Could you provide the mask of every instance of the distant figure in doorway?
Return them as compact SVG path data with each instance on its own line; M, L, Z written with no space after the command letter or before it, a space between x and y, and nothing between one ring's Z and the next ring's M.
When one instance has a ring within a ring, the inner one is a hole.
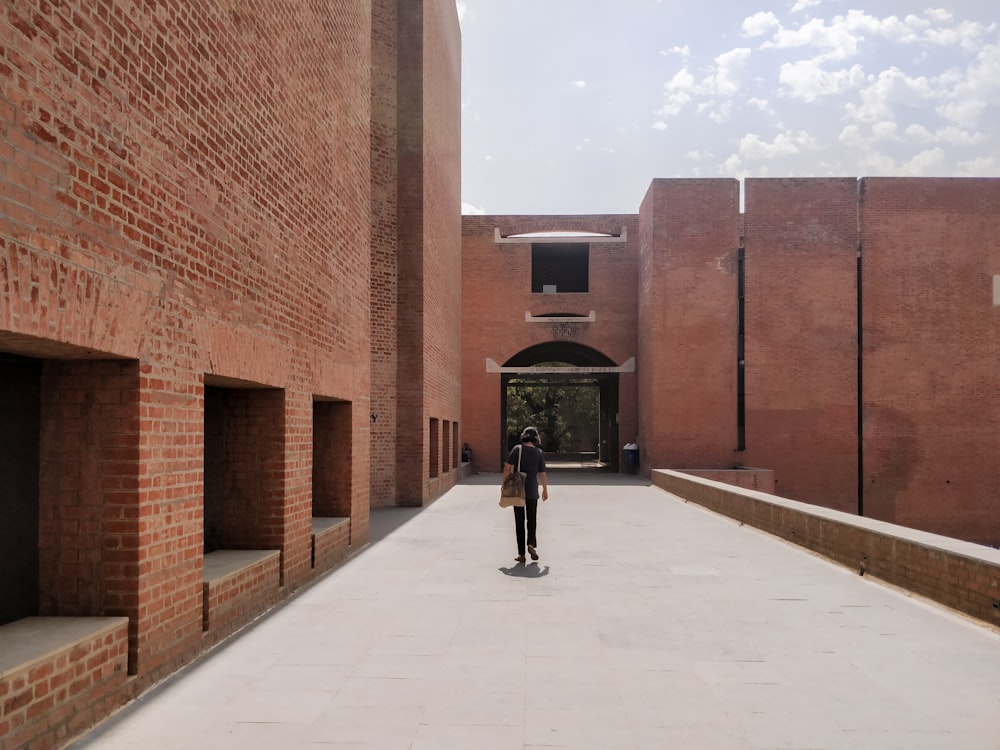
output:
M518 554L515 560L520 563L525 562L526 549L532 560L538 560L536 528L537 524L537 511L539 495L539 484L541 484L541 499L544 503L548 498L547 474L544 454L539 447L539 435L536 427L526 427L521 434L520 444L512 449L506 460L503 471L503 479L517 466L520 459L520 469L525 475L525 507L514 507L515 525Z
M472 452L471 448L468 443L464 443L461 452L461 462L472 462Z

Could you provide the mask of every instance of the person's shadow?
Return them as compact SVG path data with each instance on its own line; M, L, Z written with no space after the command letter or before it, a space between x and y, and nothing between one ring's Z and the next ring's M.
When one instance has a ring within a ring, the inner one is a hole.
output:
M549 566L540 567L537 562L532 562L528 564L519 563L511 567L501 567L497 569L506 575L514 577L535 578L539 578L548 575L549 571Z

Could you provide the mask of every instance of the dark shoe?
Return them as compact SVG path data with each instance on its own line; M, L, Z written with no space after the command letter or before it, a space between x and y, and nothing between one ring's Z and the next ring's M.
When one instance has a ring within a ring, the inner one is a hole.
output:
M526 559L524 555L518 555L518 556L514 558L516 562L523 563L527 560Z
M527 548L528 552L532 560L537 561L539 557L536 550L534 546L528 544Z

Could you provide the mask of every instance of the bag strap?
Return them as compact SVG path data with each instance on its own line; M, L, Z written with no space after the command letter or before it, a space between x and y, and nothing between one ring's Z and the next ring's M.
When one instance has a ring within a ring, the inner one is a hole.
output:
M521 455L523 451L523 446L519 444L518 449L518 456L517 471L520 472Z

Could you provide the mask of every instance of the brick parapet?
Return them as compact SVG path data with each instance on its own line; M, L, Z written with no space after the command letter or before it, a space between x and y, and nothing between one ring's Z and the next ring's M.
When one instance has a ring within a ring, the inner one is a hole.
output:
M742 488L676 471L656 470L651 475L653 484L679 497L808 549L863 575L869 575L1000 628L1000 550L884 522Z

